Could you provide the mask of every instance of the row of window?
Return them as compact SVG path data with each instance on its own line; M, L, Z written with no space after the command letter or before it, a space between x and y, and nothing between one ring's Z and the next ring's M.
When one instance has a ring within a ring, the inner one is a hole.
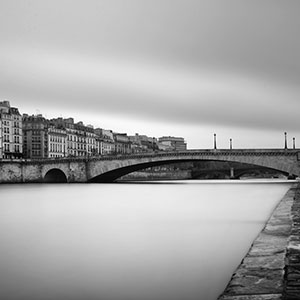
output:
M41 142L41 136L32 136L32 142L37 142L35 143Z
M60 144L50 144L50 152L63 152L65 151L64 147Z
M21 151L20 152L21 148L20 145L16 145L4 144L4 151L9 152L15 152L20 153Z
M53 142L59 142L60 143L65 142L65 138L57 136L54 136L50 135L50 141Z
M95 144L96 142L94 138L90 138L80 137L73 135L68 135L68 141L75 142L84 143L91 144Z
M16 143L20 143L21 141L20 136L13 136L13 142ZM10 135L4 135L3 137L3 141L6 142L11 142Z
M54 158L62 157L65 155L55 154L50 154L49 157Z

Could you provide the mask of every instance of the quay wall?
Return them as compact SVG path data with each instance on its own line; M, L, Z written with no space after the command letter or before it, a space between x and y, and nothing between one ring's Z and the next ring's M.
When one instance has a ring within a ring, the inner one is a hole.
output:
M40 164L24 165L24 163L20 162L11 162L9 163L1 163L0 166L0 183L15 183L36 182L40 182L42 181L42 177L41 172L42 167Z
M295 183L289 190L277 206L262 231L254 241L249 251L233 275L225 290L217 300L293 300L300 299L300 183Z
M128 181L133 180L137 181L150 180L179 180L192 179L191 170L181 170L177 171L160 171L152 172L146 171L148 172L138 171L125 175L118 179L118 181Z

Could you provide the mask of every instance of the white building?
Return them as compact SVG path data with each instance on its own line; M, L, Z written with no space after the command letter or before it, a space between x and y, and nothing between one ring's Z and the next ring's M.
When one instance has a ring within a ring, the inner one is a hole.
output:
M1 133L0 134L0 158L21 158L23 150L22 118L17 108L11 107L9 101L0 101L0 124L1 122L0 129Z
M51 158L63 157L67 156L67 135L66 130L62 129L54 128L56 127L52 126L48 128L48 157Z

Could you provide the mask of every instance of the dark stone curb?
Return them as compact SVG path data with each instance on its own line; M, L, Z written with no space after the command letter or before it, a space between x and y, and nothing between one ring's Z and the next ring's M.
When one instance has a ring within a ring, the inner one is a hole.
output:
M235 272L225 290L217 300L275 300L279 299L292 300L296 299L300 300L300 185L295 183L286 194L275 209L263 230L254 241L249 251Z

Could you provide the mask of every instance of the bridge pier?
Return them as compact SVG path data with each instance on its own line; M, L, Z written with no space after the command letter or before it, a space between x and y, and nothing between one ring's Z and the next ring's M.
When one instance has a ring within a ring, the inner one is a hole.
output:
M230 169L230 179L235 179L234 173L234 169L232 166Z

